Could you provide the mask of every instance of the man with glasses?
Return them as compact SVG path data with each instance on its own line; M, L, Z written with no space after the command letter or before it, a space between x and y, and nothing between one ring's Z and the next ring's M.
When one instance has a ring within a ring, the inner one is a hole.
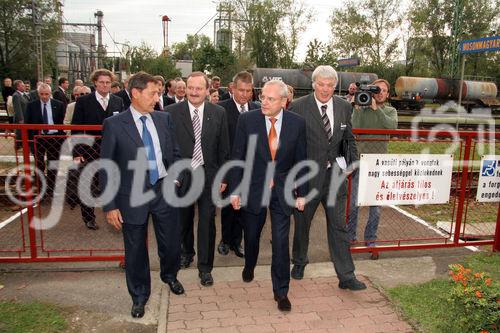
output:
M123 111L123 102L121 98L110 93L111 89L111 85L114 80L114 76L108 69L98 69L92 73L91 78L96 90L91 94L79 97L76 103L71 125L101 125L106 118ZM75 146L73 153L74 161L79 164L82 168L91 162L99 158L100 144L100 139L96 139L95 143L91 146L81 144ZM94 208L88 206L81 202L80 204L83 221L88 229L94 230L98 229L95 218ZM95 136L101 136L101 131L73 130L71 134L85 134ZM91 184L91 191L94 195L98 193L97 177L92 177ZM92 200L92 198L87 199Z
M229 191L233 208L241 211L244 228L245 264L242 274L243 282L251 282L254 277L254 271L258 258L261 232L265 223L268 209L271 217L272 243L272 256L271 273L274 298L280 311L291 311L291 305L288 296L290 276L289 240L290 218L294 207L300 211L304 209L307 184L299 184L295 189L293 186L285 187L286 180L292 168L306 159L306 128L304 119L284 109L287 101L288 90L286 84L278 80L270 80L263 86L261 98L262 109L243 113L239 117L233 146L232 159L238 161L244 161L247 155L250 140L256 136L257 140L255 155L246 163L254 162L251 166L252 177L249 188L244 188L241 192L235 192L242 181L243 175L243 168L233 168L229 177ZM267 178L268 163L274 163L275 169L271 179ZM304 168L296 174L296 179L300 178L306 170ZM243 195L247 197L246 205L242 199Z

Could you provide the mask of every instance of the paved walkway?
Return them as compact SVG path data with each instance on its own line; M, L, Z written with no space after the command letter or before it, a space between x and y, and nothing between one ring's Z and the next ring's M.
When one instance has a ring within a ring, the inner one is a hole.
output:
M273 298L271 283L269 279L260 280L249 283L239 282L219 282L210 288L202 287L198 284L192 283L186 285L186 295L169 297L167 332L253 332L363 332L413 332L407 323L400 319L385 297L365 278L360 279L369 285L366 291L354 292L338 289L338 280L334 277L319 277L317 278L307 278L300 281L292 281L289 294L292 304L292 311L285 314L279 311Z

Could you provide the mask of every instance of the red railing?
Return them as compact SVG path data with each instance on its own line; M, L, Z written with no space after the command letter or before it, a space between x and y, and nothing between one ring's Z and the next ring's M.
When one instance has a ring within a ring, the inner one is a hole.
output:
M438 229L435 223L419 218L409 211L408 207L383 207L379 229L379 237L376 242L377 250L384 251L390 250L425 249L465 246L493 245L494 250L500 251L500 203L477 206L471 197L475 192L473 181L476 171L474 156L478 147L486 142L495 144L495 151L499 151L500 133L486 133L490 139L480 139L484 133L474 132L458 132L456 137L447 132L400 130L363 130L355 129L355 134L381 134L390 136L389 144L398 144L403 142L414 154L419 146L428 146L431 142L435 146L445 146L455 143L459 144L454 156L457 163L450 195L451 204L445 208L445 215L451 223L448 231ZM71 208L70 204L64 203L62 218L52 230L38 230L32 223L34 216L43 217L50 209L42 203L38 202L17 208L18 217L5 215L0 222L0 262L97 261L123 261L123 248L121 235L107 226L101 214L97 214L101 229L96 231L88 230L83 223L79 210ZM36 180L32 180L34 165L33 152L36 152L39 136L29 140L28 130L76 130L99 131L101 126L24 125L2 124L0 128L6 132L0 136L0 166L3 160L7 166L0 168L5 173L16 166L23 166L24 188L28 193L36 184ZM483 239L475 240L467 239L464 227L478 220L486 209L494 212L496 207L496 224L490 235ZM360 238L360 245L352 248L352 252L365 252L370 250ZM20 139L16 140L12 133L16 131L20 131ZM4 198L1 202L5 209L10 203ZM31 201L32 197L29 193L24 199ZM439 139L428 140L431 135ZM360 218L359 226L362 230L363 224ZM361 208L362 216L366 209ZM368 140L360 137L359 141ZM8 223L6 217L13 221ZM70 161L72 156L66 156Z

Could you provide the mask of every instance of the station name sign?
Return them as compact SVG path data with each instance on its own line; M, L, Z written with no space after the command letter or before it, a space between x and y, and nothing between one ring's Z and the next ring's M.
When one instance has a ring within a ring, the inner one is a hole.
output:
M345 59L338 59L338 66L341 67L351 67L358 66L360 63L360 59L358 58L347 58Z
M466 40L460 42L460 53L475 53L491 51L496 51L500 50L500 35L498 36L488 37L472 40Z

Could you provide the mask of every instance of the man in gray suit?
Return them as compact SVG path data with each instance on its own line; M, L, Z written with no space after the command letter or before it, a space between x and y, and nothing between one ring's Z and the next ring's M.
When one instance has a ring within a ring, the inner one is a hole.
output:
M357 153L351 123L352 106L342 98L333 95L338 79L336 71L330 66L319 66L313 71L312 78L314 92L298 99L291 103L289 110L302 116L306 121L307 159L314 161L319 167L319 172L309 183L309 189L319 191L306 205L304 212L294 211L295 224L292 259L294 265L291 272L292 279L302 279L308 260L307 254L308 250L310 225L319 204L323 204L327 222L327 233L330 256L335 268L339 281L339 287L343 289L357 290L366 289L365 284L356 279L354 272L354 266L351 254L345 216L347 192L347 182L336 159L342 155L349 161L357 161ZM332 194L337 197L331 199Z
M25 86L23 80L14 80L14 88L17 90L13 93L12 98L13 108L14 112L13 121L14 124L23 124L26 117L26 113L27 105L29 102L29 98L25 94ZM16 149L18 149L22 146L21 137L21 130L16 130Z

